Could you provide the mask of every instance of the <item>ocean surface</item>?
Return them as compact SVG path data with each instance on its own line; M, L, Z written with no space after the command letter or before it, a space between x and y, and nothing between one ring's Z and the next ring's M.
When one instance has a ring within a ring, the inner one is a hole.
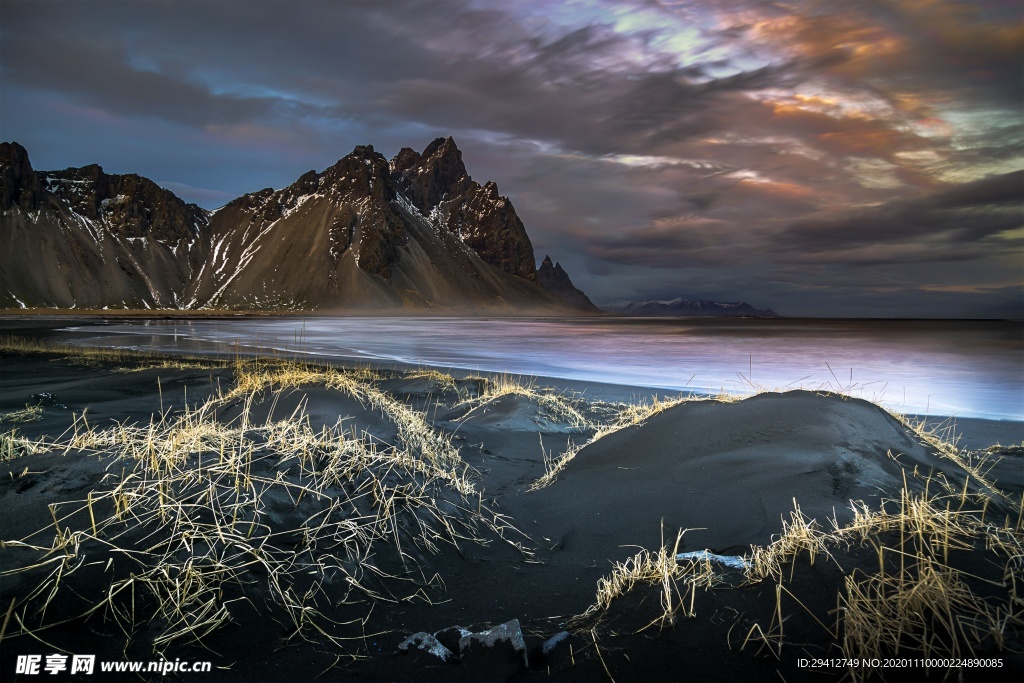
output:
M761 389L779 390L802 388L841 391L884 404L895 411L922 415L1024 420L1024 323L989 321L920 321L589 318L585 319L369 317L331 317L113 321L106 324L72 325L60 331L76 344L181 351L272 351L337 359L401 363L560 378L681 391L746 394Z

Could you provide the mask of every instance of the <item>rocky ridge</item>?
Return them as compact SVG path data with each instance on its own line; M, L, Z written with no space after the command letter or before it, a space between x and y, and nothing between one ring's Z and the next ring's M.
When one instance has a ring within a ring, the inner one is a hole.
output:
M524 227L509 199L500 196L494 181L481 186L469 176L463 163L461 154L452 137L435 139L421 155L409 148L403 148L391 162L392 178L397 186L423 215L430 216L469 247L491 266L531 282L537 282L534 252Z
M23 147L14 143L0 143L0 290L0 307L109 308L177 308L182 290L203 258L203 237L209 226L209 213L138 175L107 175L99 165L48 172L35 172Z
M569 276L559 263L553 263L550 256L546 256L537 271L537 278L540 285L557 296L566 304L575 308L600 314L601 310L583 292L574 286Z
M230 309L235 310L460 309L564 311L573 305L539 284L531 242L509 199L500 195L494 182L481 185L470 177L452 138L438 138L420 154L406 147L390 161L369 146L361 146L322 172L308 171L287 188L245 194L212 213L186 203L142 176L107 174L97 165L52 172L33 171L24 147L12 142L0 145L0 307Z

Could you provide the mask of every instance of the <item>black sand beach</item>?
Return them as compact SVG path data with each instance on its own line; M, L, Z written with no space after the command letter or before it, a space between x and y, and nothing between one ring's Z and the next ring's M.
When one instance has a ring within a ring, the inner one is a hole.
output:
M119 352L39 353L8 345L1 358L0 409L4 441L0 474L0 607L4 616L0 658L3 680L67 679L68 674L15 675L18 655L94 654L98 661L210 661L210 673L119 674L134 680L713 680L1019 680L1024 673L1021 500L1024 424L978 420L925 424L923 431L863 400L806 391L760 394L744 400L649 398L638 407L636 391L520 378L455 376L421 369L346 369L276 360L162 359ZM418 631L432 636L416 642L447 645L447 656L400 645ZM460 639L505 624L502 634ZM77 680L117 679L100 671Z

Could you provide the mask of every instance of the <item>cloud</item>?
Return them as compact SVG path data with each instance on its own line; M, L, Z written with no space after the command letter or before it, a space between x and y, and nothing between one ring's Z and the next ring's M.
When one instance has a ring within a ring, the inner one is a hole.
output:
M969 183L941 188L929 194L912 199L900 199L878 206L835 213L821 213L797 220L781 232L780 237L794 251L805 255L867 245L879 246L918 238L919 251L926 254L936 242L945 247L968 246L1021 227L1024 223L1024 210L1020 203L1024 188L1024 170L982 179Z
M80 102L92 104L125 116L156 116L194 125L237 122L265 116L278 103L271 97L243 97L232 94L215 94L202 85L157 72L132 67L123 48L113 43L89 39L79 34L53 30L45 33L10 31L4 37L5 79L25 87L46 88L60 91Z
M985 271L1006 273L1005 254L1019 254L1024 134L1019 108L1024 69L1024 9L1017 3L916 0L780 3L758 0L593 1L561 4L524 0L511 5L489 0L390 1L386 3L203 3L45 2L7 2L0 31L4 135L30 143L29 152L52 167L96 161L122 172L144 172L192 199L216 206L221 196L289 183L309 168L324 168L356 145L370 143L389 155L402 146L421 148L436 135L455 135L474 178L495 181L517 206L538 251L563 262L582 289L608 292L743 297L744 287L818 310L827 291L877 304L880 287L906 302L953 292L921 290L912 278L937 286L978 287L957 296L997 296ZM935 280L927 271L940 263L945 275Z
M1019 209L1021 199L1024 194L1024 170L1022 170L988 177L965 183L950 186L939 191L931 198L930 203L939 208L970 207L989 204L1017 206Z

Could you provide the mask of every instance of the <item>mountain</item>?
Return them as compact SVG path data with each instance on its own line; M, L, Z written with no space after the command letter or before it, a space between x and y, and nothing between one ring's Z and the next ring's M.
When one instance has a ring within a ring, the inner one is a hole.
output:
M678 298L666 301L617 301L601 306L604 311L633 316L670 317L749 317L768 318L781 317L770 309L763 310L757 309L745 302L718 302L707 300L691 300Z
M469 177L453 138L434 139L421 156L409 148L403 148L391 162L392 178L400 190L420 213L446 229L491 266L530 282L537 282L533 249L524 227L508 198L499 196L496 184L491 181L481 186Z
M558 290L548 291L538 280L532 244L509 198L500 196L495 183L478 184L468 174L454 140L439 137L420 154L406 147L390 161L369 146L360 146L323 172L308 171L283 190L266 189L239 197L216 211L205 211L140 176L106 174L98 165L52 172L34 172L24 148L14 142L0 144L0 307L229 309L234 310L457 309L564 311L577 305L564 303Z
M585 293L575 287L570 278L558 262L553 264L550 256L546 256L536 274L539 284L548 291L554 294L562 301L569 306L575 308L600 314L601 309L594 305Z
M40 174L32 169L26 150L13 142L0 145L0 307L100 308L104 306L138 308L177 308L181 292L204 257L203 244L209 221L207 211L188 203L138 175L107 175L97 165Z

